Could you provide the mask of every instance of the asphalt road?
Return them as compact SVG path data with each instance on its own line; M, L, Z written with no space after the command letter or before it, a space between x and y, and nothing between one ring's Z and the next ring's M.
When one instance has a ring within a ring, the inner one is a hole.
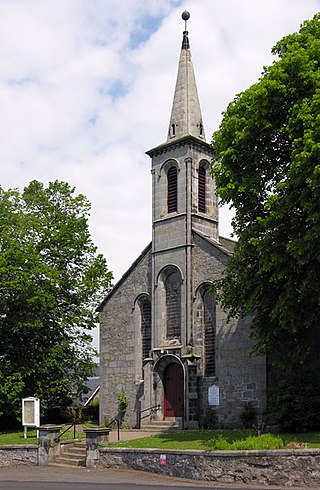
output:
M8 481L6 482L0 482L0 486L1 490L74 490L145 490L149 489L156 490L161 490L168 489L173 487L177 490L185 490L186 488L190 489L199 490L200 487L189 487L173 485L167 486L151 485L142 485L135 483L122 483L118 484L114 483L83 483L49 482L20 482ZM206 490L208 490L208 487L203 487Z
M266 490L281 490L281 487L241 485L227 484L215 484L212 482L199 482L169 477L143 472L128 470L106 470L79 468L36 467L24 466L16 467L0 468L0 490L152 490L163 490L175 488L177 490ZM296 487L295 490L303 490Z
M142 485L135 483L122 483L118 484L112 483L108 483L104 484L100 483L76 483L56 482L58 483L50 482L51 483L43 482L16 482L10 481L8 482L0 482L0 486L1 490L74 490L148 490L146 489L159 490L170 489L174 488L178 490L192 489L197 490L201 489L208 490L208 487L187 487L174 484L169 486L157 485ZM218 487L211 487L213 490ZM234 489L228 487L232 490Z

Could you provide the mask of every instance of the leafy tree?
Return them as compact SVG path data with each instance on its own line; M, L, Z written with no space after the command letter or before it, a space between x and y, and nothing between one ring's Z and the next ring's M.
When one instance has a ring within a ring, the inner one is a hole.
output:
M213 137L213 147L217 160L213 165L217 186L217 191L223 203L228 203L236 209L232 227L239 238L234 256L229 262L223 279L214 285L222 290L222 303L234 315L253 315L252 332L258 350L271 353L273 363L281 367L281 375L294 380L292 373L298 373L302 366L306 369L314 351L318 351L314 359L318 363L320 307L320 250L319 246L320 230L320 13L311 20L303 23L299 32L285 37L276 44L272 51L277 57L272 66L265 68L259 81L244 92L236 96L226 110L220 127ZM314 384L319 383L319 377L314 375Z
M107 269L105 259L97 253L88 229L89 201L82 195L75 195L75 190L66 183L56 181L45 187L39 181L32 181L21 194L18 190L4 190L0 187L0 397L0 415L11 415L15 417L20 415L21 397L36 396L40 398L43 406L66 406L71 398L80 395L84 388L84 381L92 372L94 350L91 346L91 337L87 332L96 325L94 308L109 287L112 275Z

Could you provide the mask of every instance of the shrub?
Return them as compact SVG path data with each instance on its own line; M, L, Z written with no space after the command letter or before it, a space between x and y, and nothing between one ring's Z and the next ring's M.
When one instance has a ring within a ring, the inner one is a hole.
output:
M86 421L91 421L95 423L99 423L99 400L97 400L90 403L86 406L83 409L83 416L85 420Z
M268 433L257 436L250 435L245 438L237 440L230 442L228 441L220 435L216 438L210 441L210 449L215 450L258 450L281 449L284 447L284 443L280 436L275 436L269 433Z
M243 406L242 414L241 412L240 417L241 426L248 429L253 427L257 422L257 415L256 410L250 401Z
M320 429L320 371L314 366L311 368L300 366L299 369L293 369L289 372L284 372L278 378L268 393L268 419L272 425L278 425L280 430L291 432L304 432Z
M116 418L121 422L122 422L126 413L128 405L128 401L125 393L123 389L120 393L115 393L118 403L118 413Z
M200 419L200 428L203 429L214 429L216 426L217 425L216 414L214 410L208 407L205 413Z

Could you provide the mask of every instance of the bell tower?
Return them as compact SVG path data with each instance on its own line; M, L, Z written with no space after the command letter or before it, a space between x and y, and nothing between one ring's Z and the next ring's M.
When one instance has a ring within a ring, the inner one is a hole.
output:
M244 403L251 402L261 417L265 406L265 357L249 356L253 346L250 337L250 318L228 319L227 312L223 310L211 288L212 280L220 278L234 249L234 241L218 236L218 204L214 181L210 172L213 150L206 140L191 55L187 23L190 16L186 10L182 15L185 26L166 142L146 152L151 158L152 184L152 240L100 305L101 380L100 385L100 422L111 419L116 409L114 392L124 388L129 402L127 416L131 427L142 425L154 429L160 421L161 427L198 428L202 421L216 420L219 425L239 426Z
M213 151L206 141L191 53L187 24L190 15L186 10L182 15L185 25L167 138L167 142L147 151L152 160L152 271L153 296L152 301L153 315L153 349L165 348L180 349L181 356L192 343L192 337L193 259L193 232L196 231L206 237L218 242L218 203L215 191L214 181L210 173L210 163L213 157Z

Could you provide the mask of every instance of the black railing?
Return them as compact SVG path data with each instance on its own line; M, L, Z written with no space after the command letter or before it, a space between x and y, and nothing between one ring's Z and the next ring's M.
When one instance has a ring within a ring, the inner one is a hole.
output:
M160 404L141 410L139 413L139 423L138 428L141 429L141 423L142 419L149 417L151 414L157 412L159 409L160 411L161 405ZM145 412L149 412L149 413L142 416L143 412L144 414Z
M112 421L105 425L107 429L109 427L111 427L115 422L117 426L117 434L118 442L120 439L120 428L122 420L122 419L118 417L112 420Z
M77 438L76 437L76 422L74 422L64 430L58 437L54 439L55 442L59 442L62 436L73 427L73 439Z

